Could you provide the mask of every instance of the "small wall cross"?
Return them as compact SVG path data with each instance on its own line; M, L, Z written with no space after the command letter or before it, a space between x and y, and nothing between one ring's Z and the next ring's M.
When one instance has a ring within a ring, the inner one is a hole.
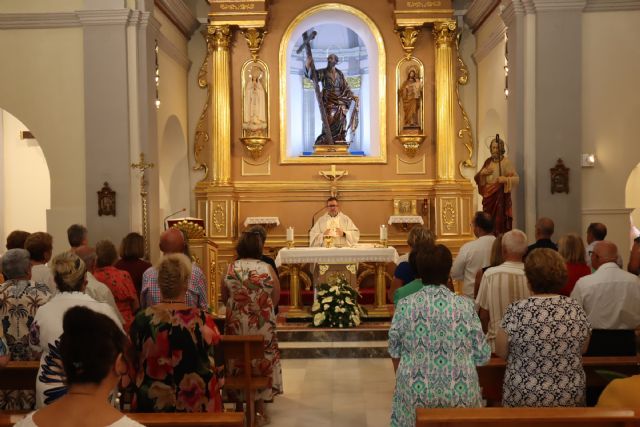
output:
M337 170L335 165L331 165L331 169L329 170L323 171L319 171L319 175L320 175L332 182L337 181L341 178L348 175L348 171L343 171Z

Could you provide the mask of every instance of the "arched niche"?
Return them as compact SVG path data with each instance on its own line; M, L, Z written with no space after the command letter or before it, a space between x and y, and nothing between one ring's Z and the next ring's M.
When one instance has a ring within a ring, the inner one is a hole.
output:
M325 68L328 53L342 52L343 57L337 66L349 80L358 82L359 86L354 92L360 97L360 127L355 144L356 155L340 157L340 163L387 163L386 138L387 131L386 112L386 58L383 40L379 29L367 15L353 7L336 3L326 3L307 9L295 18L287 28L281 41L279 54L280 90L280 164L301 164L336 163L336 157L313 157L305 155L313 145L310 135L318 135L321 123L313 89L305 86L303 76L305 52L296 53L304 32L315 29L318 33L314 42L314 58L317 68ZM315 116L305 115L304 111L313 111Z
M183 208L189 209L190 203L190 192L186 190L190 187L188 157L188 149L183 128L177 116L173 115L168 118L161 135L159 150L159 170L158 168L160 192L159 202L161 211L163 217Z
M634 209L633 210L630 215L631 219L631 226L634 227L640 231L640 163L638 163L628 176L625 188L625 207Z
M0 109L0 174L1 178L0 193L0 242L4 242L11 231L19 229L31 232L40 231L47 231L47 212L51 206L51 178L48 164L43 151L38 141L33 138L24 137L29 128L19 119L6 110Z

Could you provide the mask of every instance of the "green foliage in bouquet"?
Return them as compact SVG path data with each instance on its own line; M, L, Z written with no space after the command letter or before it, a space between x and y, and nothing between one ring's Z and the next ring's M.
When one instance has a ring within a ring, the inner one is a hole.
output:
M317 288L316 299L312 307L313 325L317 327L322 327L341 328L358 326L361 322L361 317L365 312L363 308L358 304L357 300L359 293L349 285L347 281L343 278L337 278L332 284L322 283Z

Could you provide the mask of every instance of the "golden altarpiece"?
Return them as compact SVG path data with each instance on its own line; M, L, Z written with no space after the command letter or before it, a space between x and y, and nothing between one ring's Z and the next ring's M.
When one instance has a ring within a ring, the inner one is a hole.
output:
M360 242L378 242L379 230L400 207L407 207L437 233L437 239L455 251L472 237L473 186L462 174L462 168L471 167L473 144L468 120L458 96L458 86L466 83L467 69L457 53L457 26L450 0L351 0L335 3L312 0L285 1L253 0L210 0L209 22L204 33L208 49L198 76L198 85L209 94L196 129L194 148L195 167L205 175L195 188L197 217L205 219L206 234L218 244L217 283L234 255L233 246L249 217L277 217L278 221L268 227L267 251L286 246L286 229L293 226L296 246L307 246L312 218L331 194L339 197L341 210L351 217L361 231ZM302 33L313 30L318 33L312 50L315 61L322 67L327 55L338 50L343 57L338 64L360 100L360 132L350 142L358 150L312 152L317 124L303 112L318 109L307 79L300 73ZM400 223L389 226L388 244L406 250L407 227ZM364 269L361 279L373 273ZM286 265L280 276L287 276Z

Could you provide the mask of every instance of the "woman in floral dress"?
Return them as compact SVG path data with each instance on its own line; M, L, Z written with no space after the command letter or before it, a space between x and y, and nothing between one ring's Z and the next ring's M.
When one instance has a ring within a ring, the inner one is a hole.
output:
M444 245L421 247L416 257L418 272L425 286L419 291L400 300L395 312L389 332L389 351L396 370L396 384L392 404L391 427L415 427L415 410L419 407L481 407L481 396L476 367L484 364L490 359L490 348L486 341L472 300L455 294L446 286L452 263L451 253Z
M255 375L267 376L271 379L269 387L256 393L256 410L260 421L269 422L264 412L264 401L273 399L274 395L282 394L282 379L279 350L276 335L276 319L273 308L278 304L280 293L280 287L277 275L270 266L260 260L264 243L259 232L254 230L242 232L236 247L237 259L229 265L222 289L223 301L226 301L226 313L225 334L232 335L260 335L264 336L265 354L265 359L252 361ZM239 394L236 399L241 402L244 398ZM228 369L236 371L235 367L229 365Z
M164 257L158 266L158 283L162 297L161 302L138 312L131 326L130 336L137 354L136 363L135 393L133 407L137 412L222 412L221 389L224 384L224 362L220 343L221 337L212 316L199 308L186 306L185 300L188 283L191 273L191 262L184 254L172 254Z

